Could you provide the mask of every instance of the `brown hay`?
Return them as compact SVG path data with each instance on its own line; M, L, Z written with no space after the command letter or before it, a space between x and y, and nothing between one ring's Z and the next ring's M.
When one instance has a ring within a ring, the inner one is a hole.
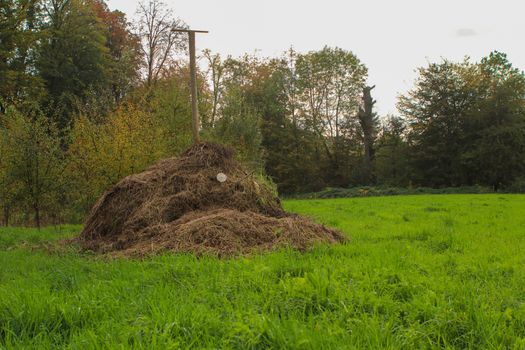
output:
M314 223L306 218L285 213L279 199L267 185L258 182L236 161L232 150L217 144L203 143L191 147L179 157L163 160L144 172L126 177L105 193L94 206L86 221L84 229L76 241L85 249L116 255L149 255L169 250L174 251L212 254L222 256L247 253L257 250L268 250L274 247L289 245L303 250L319 242L334 243L344 241L344 236L339 232ZM216 176L221 171L229 177L223 184L217 181Z

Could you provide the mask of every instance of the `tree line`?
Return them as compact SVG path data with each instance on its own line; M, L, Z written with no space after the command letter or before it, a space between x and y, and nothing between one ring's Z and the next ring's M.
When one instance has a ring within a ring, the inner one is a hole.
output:
M378 116L374 108L374 85L368 85L368 68L349 50L325 47L319 50L303 53L290 49L278 57L263 58L247 54L241 57L225 57L207 50L201 52L198 85L203 140L227 143L236 149L239 159L274 182L282 195L316 191L329 187L349 187L363 185L450 187L479 185L498 190L524 184L525 178L525 74L511 64L504 53L493 51L476 63L469 59L458 62L443 60L418 69L418 75L411 90L399 96L397 115ZM123 12L110 10L104 0L8 0L0 2L0 205L3 223L45 224L63 222L78 222L106 188L126 175L143 170L161 158L176 156L191 144L191 116L186 36L171 29L187 27L165 4L158 0L140 2L136 16L130 21Z

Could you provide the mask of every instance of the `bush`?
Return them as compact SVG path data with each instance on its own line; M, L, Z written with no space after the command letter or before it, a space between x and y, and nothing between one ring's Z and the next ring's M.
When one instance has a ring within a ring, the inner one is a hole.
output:
M504 188L504 192L511 193L525 193L525 177L524 177L516 179L509 187Z
M493 192L490 188L479 186L448 187L439 189L424 187L413 188L389 187L377 186L379 187L365 186L360 187L342 188L327 188L321 191L294 195L292 198L301 199L308 199L341 198L364 197L403 195L426 194L474 194L489 193ZM523 192L525 192L525 182L522 184L523 188Z

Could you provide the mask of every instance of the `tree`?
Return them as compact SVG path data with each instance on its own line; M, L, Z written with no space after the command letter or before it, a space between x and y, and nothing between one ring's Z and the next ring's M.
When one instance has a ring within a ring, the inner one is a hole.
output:
M187 66L174 66L166 71L163 78L159 80L153 88L143 87L137 90L137 92L142 92L141 100L143 105L147 106L152 117L159 121L163 125L167 132L166 136L171 154L178 154L188 147L192 144L192 115L191 106L189 102L191 98L189 88L189 67ZM206 78L199 76L198 82L199 98L199 110L204 115L209 115L209 94L206 83Z
M225 68L224 62L222 60L220 54L212 54L210 50L204 50L203 55L206 58L208 66L207 76L208 76L211 83L211 95L212 99L211 103L212 107L210 116L203 115L203 123L202 123L204 127L213 127L216 120L218 116L219 104L222 97L223 89L223 79Z
M405 187L409 185L411 176L409 165L409 146L406 139L407 127L406 121L400 117L390 116L384 120L377 143L377 151L374 160L374 170L378 183L393 186L400 186Z
M209 66L207 73L211 86L209 102L210 114L204 113L205 136L218 141L230 144L236 148L241 159L248 162L256 171L264 170L277 184L280 192L288 193L322 188L318 165L312 158L313 151L310 141L314 135L299 129L292 104L290 84L294 78L288 58L270 59L262 59L248 55L235 59L230 57L223 61L220 56L205 52Z
M409 139L411 144L411 159L415 170L414 181L422 185L434 187L445 186L458 186L469 182L468 175L464 170L461 160L465 134L464 126L469 113L478 98L475 89L466 77L472 76L476 67L467 60L460 63L446 61L431 64L426 68L420 68L414 89L399 97L398 108L402 116L406 117L410 125Z
M252 56L246 55L239 59L228 58L224 63L221 98L217 112L217 118L208 133L210 138L230 145L235 148L240 159L256 170L263 169L261 143L262 139L261 130L261 113L254 101L257 91L260 87L257 72L262 66L262 61Z
M62 187L62 174L64 170L65 164L58 134L58 130L52 122L40 114L29 116L23 115L13 108L9 107L5 116L0 122L0 147L5 151L2 155L3 180L13 191L4 198L3 208L8 211L13 203L8 200L15 198L26 212L33 211L33 223L40 228L45 213L49 217L56 217L57 206L61 195ZM7 215L5 221L8 222Z
M81 0L47 0L44 4L44 36L38 49L37 66L39 72L44 81L48 94L48 98L45 104L46 113L56 121L60 129L64 129L70 126L72 122L72 116L78 105L83 105L90 94L103 99L110 84L108 80L111 63L103 26L94 12L93 7L89 2Z
M158 0L151 0L147 3L143 2L139 3L137 27L137 34L140 39L147 87L155 84L166 70L170 68L174 63L176 53L185 48L185 41L182 34L173 31L173 29L186 27L185 23L181 20L174 17L173 11L167 7L164 3Z
M69 194L68 199L72 208L70 216L79 213L86 213L103 191L124 177L141 171L158 160L169 156L167 131L163 124L157 119L152 117L150 113L129 102L126 106L121 106L111 113L103 124L95 123L88 118L81 116L76 121L71 133L71 142L67 155L70 164L64 176L68 179Z
M496 191L503 186L508 186L525 173L525 112L525 76L523 72L513 67L504 53L492 52L489 56L482 59L476 72L478 77L474 82L478 88L479 99L475 106L470 112L470 117L466 126L467 144L463 157L468 171L474 175L475 182L492 186Z
M494 52L477 63L472 63L467 59L460 63L444 61L419 70L420 75L416 82L416 87L406 95L400 97L398 106L401 113L410 121L409 139L411 157L417 183L429 186L488 185L496 189L509 185L523 173L525 166L522 154L525 144L525 77L523 72L513 67L504 53Z
M132 33L131 26L123 12L117 10L111 11L103 0L91 0L94 11L97 16L103 24L106 40L106 47L108 48L111 61L109 82L110 80L111 92L114 99L114 103L118 104L131 89L139 79L140 58L140 40L138 36Z
M13 145L13 144L10 140L6 123L5 115L0 114L0 117L4 117L0 121L0 153L3 157L0 157L0 206L2 209L2 220L4 225L8 226L10 222L10 214L20 201L20 193L21 193L17 179L13 177L12 160L9 154Z
M265 70L260 70L261 88L256 99L261 115L261 129L266 173L271 176L273 180L277 185L279 192L286 194L319 190L324 186L320 172L319 164L315 163L313 143L309 141L316 138L309 131L301 129L297 124L296 111L294 101L294 81L293 62L289 61L290 55L282 59L275 59L267 63Z
M286 192L319 190L327 184L337 186L348 185L361 157L360 127L356 117L360 103L360 95L363 88L366 69L352 53L339 49L324 48L323 50L302 55L291 49L286 56L278 59L260 59L246 55L238 59L229 58L223 61L216 55L205 53L209 64L208 76L212 84L211 123L205 123L214 138L234 145L244 158L262 166L263 160L267 172L276 182L280 191Z
M319 164L322 160L321 151L325 155L328 162L325 172L327 182L336 185L343 186L348 184L351 165L352 151L351 147L357 143L353 139L358 136L358 128L355 116L358 111L360 96L368 70L355 55L342 49L325 47L324 50L298 55L295 68L297 76L297 103L300 111L298 115L306 130L310 130L316 135L315 146L315 155Z
M37 105L43 94L42 81L34 72L34 48L40 35L38 23L39 0L6 0L0 2L0 113L5 112L8 105L16 105L18 109L25 108L30 109Z

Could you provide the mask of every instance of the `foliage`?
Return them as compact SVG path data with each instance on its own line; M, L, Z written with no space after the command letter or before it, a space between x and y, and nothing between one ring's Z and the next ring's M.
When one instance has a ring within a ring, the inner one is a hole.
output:
M360 187L340 188L327 188L321 191L294 195L289 198L302 199L317 199L340 198L369 197L406 195L427 194L478 194L493 193L492 189L487 187L475 186L450 187L446 188L433 188L421 187L413 188L380 186L358 186ZM523 193L523 191L517 191L511 193Z
M140 40L139 36L132 32L131 26L123 12L117 10L111 11L103 0L91 0L93 9L103 26L106 39L106 47L108 48L111 61L109 75L110 90L115 103L119 103L132 89L140 77L139 72L141 56L140 47Z
M44 217L48 218L47 222L55 222L63 220L59 206L63 193L63 172L66 165L61 146L57 127L38 112L30 116L23 115L11 106L0 121L0 147L2 154L0 161L1 203L4 210L4 223L8 223L9 211L15 206L23 208L26 213L33 212L33 219L25 218L39 227Z
M72 124L72 115L75 111L76 104L82 105L88 91L96 91L97 96L103 96L109 86L109 81L111 61L107 46L104 28L95 13L88 1L78 0L49 0L44 2L44 7L42 23L42 39L37 49L36 68L44 81L47 93L45 106L50 117L54 119L62 130Z
M493 52L487 57L483 58L479 65L479 84L482 94L470 114L466 132L468 138L464 160L469 171L475 174L475 182L490 185L497 189L501 186L507 186L525 173L525 123L525 74L513 66L507 59L506 55L498 52Z
M198 106L202 120L201 139L228 144L236 149L238 158L262 176L269 176L283 195L321 191L325 188L349 188L360 186L419 188L490 187L495 191L519 190L525 171L525 74L511 64L505 53L493 52L476 63L468 57L459 62L445 60L420 67L413 88L399 97L399 115L377 116L366 65L351 51L335 47L326 47L302 53L291 48L281 56L267 58L249 54L234 58L203 50L201 58L208 66L197 72ZM79 222L96 197L111 183L156 161L159 157L176 156L191 144L191 117L188 64L185 60L187 35L172 30L187 26L162 0L148 0L141 2L132 24L119 10L110 10L105 0L5 0L0 2L0 130L6 141L15 137L4 125L16 123L8 109L13 108L37 129L47 129L47 136L60 146L50 159L60 159L60 166L48 174L56 177L55 202L56 217ZM10 217L25 223L35 222L33 212L21 188L3 186L0 201L4 219ZM2 145L1 184L8 184L19 163L6 161L18 153L11 142Z
M70 215L87 212L97 199L104 191L123 177L143 170L156 161L169 155L169 141L167 131L162 125L160 120L153 118L149 114L133 105L129 104L121 107L108 116L106 123L102 124L93 123L87 117L80 117L75 124L71 133L71 143L68 150L68 157L70 165L66 174L70 188L69 193L72 201L70 211ZM81 216L74 221L82 220Z
M356 140L360 134L357 115L359 111L360 96L367 74L367 69L354 54L339 48L332 48L326 47L321 50L298 55L295 64L295 68L297 92L297 103L299 122L303 124L304 129L311 131L316 137L313 141L314 145L316 162L325 166L321 175L326 184L347 185L350 181L348 174L351 174L353 165L352 152L360 152L361 145Z
M406 121L400 117L392 116L388 116L383 122L382 129L377 139L375 146L377 148L374 161L375 173L378 183L391 186L400 186L405 187L409 186L410 182L411 169L409 161L411 155L408 143L406 141L406 134L408 127Z
M146 111L153 118L157 120L159 124L166 132L166 141L169 145L170 154L175 155L183 151L190 146L192 142L191 127L192 119L190 102L189 79L189 70L187 66L179 68L173 68L165 73L165 78L157 82L156 88L152 90L147 87L136 89L137 96L133 96L134 103L146 106ZM199 110L205 113L207 106L204 102L199 101ZM201 89L203 96L205 91L204 86ZM147 95L148 101L143 97Z
M43 94L42 79L38 76L31 73L31 69L34 64L34 47L40 37L37 27L38 20L37 15L39 8L39 0L5 0L0 2L0 113L4 112L8 105L14 105L20 109L24 107L33 108L38 102Z
M69 227L48 228L41 230L6 228L0 230L0 348L121 348L326 349L355 348L361 349L494 348L521 349L525 338L523 292L525 273L522 267L525 240L520 224L525 201L522 195L486 195L408 196L284 202L287 209L314 217L347 233L352 238L348 245L320 246L303 253L291 250L222 260L208 257L196 258L190 255L168 255L144 260L100 259L55 245L56 240L72 237L81 228Z
M505 192L512 193L525 193L525 178L516 178L513 183L506 187L504 188Z
M525 160L522 156L525 145L525 76L523 72L513 67L504 54L498 52L494 52L473 65L468 59L461 63L444 62L431 64L426 68L421 68L415 88L405 95L400 97L399 104L400 111L410 122L409 138L411 158L414 171L413 180L419 184L430 186L451 186L479 184L491 186L496 189L509 184L525 170Z
M224 61L218 56L207 52L206 56L211 65L212 99L212 109L209 126L214 137L236 146L245 159L250 159L261 167L264 159L266 172L277 181L280 191L287 193L321 188L326 184L347 185L351 180L353 173L352 167L359 162L358 155L362 150L358 145L360 136L357 114L367 70L354 54L343 49L326 47L321 50L299 55L291 49L287 56L277 59L261 59L246 55L238 59L229 58Z
M254 98L261 115L261 123L262 145L264 152L265 171L276 181L280 193L290 193L308 190L321 186L322 181L319 171L319 165L314 162L314 147L311 141L316 136L310 131L301 129L298 124L294 105L295 93L294 82L295 78L293 72L284 60L275 60L266 65L266 69L261 71L264 75L264 81Z
M246 163L250 163L250 167L255 170L261 170L263 166L261 156L261 144L262 140L260 112L253 102L254 90L259 88L260 80L258 75L261 64L256 58L247 55L239 59L228 58L222 65L224 71L222 79L221 104L217 107L220 118L212 117L213 123L208 129L210 140L223 142L235 148L240 159Z

